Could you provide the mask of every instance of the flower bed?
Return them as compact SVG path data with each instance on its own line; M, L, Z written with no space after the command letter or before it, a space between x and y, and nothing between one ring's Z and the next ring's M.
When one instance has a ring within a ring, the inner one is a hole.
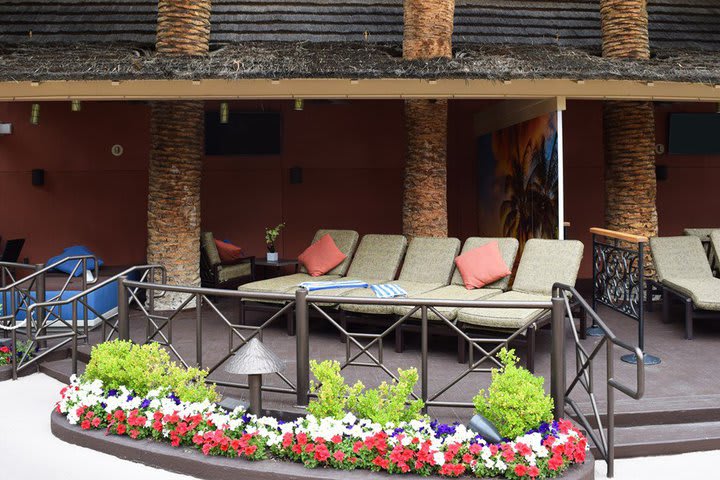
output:
M182 402L169 391L155 390L140 398L123 387L106 391L100 381L81 382L73 378L70 385L63 389L55 410L66 416L69 423L86 430L103 429L109 433L139 439L148 438L168 442L173 446L195 447L205 454L259 460L274 457L302 463L308 468L329 467L346 470L357 469L426 475L458 476L466 474L480 477L531 478L557 477L572 465L584 462L587 448L587 440L569 421L559 420L501 444L489 444L462 425L448 425L422 420L383 426L349 415L341 420L327 418L319 419L309 415L292 422L283 422L271 417L255 417L238 408L229 414L210 401L196 403Z

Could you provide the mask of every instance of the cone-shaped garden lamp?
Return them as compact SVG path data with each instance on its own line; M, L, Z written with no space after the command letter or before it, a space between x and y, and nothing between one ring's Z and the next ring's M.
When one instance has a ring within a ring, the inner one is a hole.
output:
M264 346L257 338L253 338L238 350L225 366L226 371L233 374L244 375L248 375L249 397L249 413L256 415L262 415L262 394L261 390L262 382L262 375L281 372L285 367L285 363L279 357Z

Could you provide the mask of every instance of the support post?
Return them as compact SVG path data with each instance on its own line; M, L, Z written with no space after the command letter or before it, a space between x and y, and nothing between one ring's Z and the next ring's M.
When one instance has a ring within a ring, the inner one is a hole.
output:
M196 364L198 368L202 369L202 353L203 331L202 318L202 294L196 294L195 302L196 318Z
M309 401L310 374L309 357L309 321L306 297L308 292L303 288L297 288L295 296L296 349L297 359L296 357L297 378L296 382L297 394L297 406L307 406Z
M46 296L46 280L45 273L41 273L36 280L36 302L41 303L45 302ZM45 330L42 326L45 316L43 307L38 310L38 323L37 336L41 336L45 334ZM38 348L45 348L48 343L44 340L38 342ZM43 264L37 264L37 271L41 270L46 266ZM29 334L28 339L32 338ZM30 326L28 331L29 333L31 328Z
M248 376L249 398L249 413L258 416L262 416L262 375L258 374L252 374Z
M427 413L428 385L428 327L427 306L423 305L421 308L421 398L424 404L423 409L423 413Z
M73 333L72 342L71 357L72 369L72 373L76 375L77 374L78 358L78 315L77 300L73 301L71 306L72 310L72 329ZM84 323L87 324L87 315Z
M554 402L554 418L564 418L565 402L566 374L565 353L565 321L564 302L557 289L553 289L551 326L552 332L551 371L551 392Z
M614 432L615 420L614 416L615 402L615 387L612 386L609 380L614 379L614 345L611 341L607 341L607 356L606 360L607 364L606 368L607 370L607 438L606 451L607 477L611 479L614 475L614 459L615 455L614 448Z
M122 276L117 279L118 285L118 336L120 340L130 340L129 325L129 315L128 294L124 283L127 279L127 276Z

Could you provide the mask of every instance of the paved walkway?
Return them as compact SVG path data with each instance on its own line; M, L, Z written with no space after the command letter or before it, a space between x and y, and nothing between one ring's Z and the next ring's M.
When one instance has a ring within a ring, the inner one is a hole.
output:
M155 479L170 480L190 480L194 477L175 474L119 459L115 457L65 443L55 438L50 432L49 415L62 384L44 374L34 374L15 381L0 382L0 467L3 479L21 478L51 480L57 479L90 480L129 480ZM695 478L717 478L717 465L720 461L720 451L670 456L621 460L616 463L616 480L673 479L687 478L691 473ZM596 462L596 478L605 479L605 463Z

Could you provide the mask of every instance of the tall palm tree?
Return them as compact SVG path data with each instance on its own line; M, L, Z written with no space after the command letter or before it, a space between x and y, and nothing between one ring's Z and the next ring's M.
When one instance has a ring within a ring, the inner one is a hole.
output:
M447 167L446 163L447 149L447 100L405 100L405 120L407 140L403 201L403 232L410 236L447 236ZM454 0L404 0L403 57L407 60L415 60L437 58L452 57L452 39L454 8Z
M604 103L605 189L606 193L605 220L608 228L646 236L656 236L659 229L656 208L655 147L655 125L653 102L608 101ZM603 44L603 56L610 58L648 59L650 55L648 29L647 0L601 0L600 7Z
M199 285L200 245L200 191L204 138L204 107L202 101L153 102L151 106L151 147L149 169L148 223L147 262L165 265L168 271L168 281L173 284L190 285ZM156 47L157 53L164 55L205 55L209 49L210 15L211 0L159 0ZM182 302L182 298L167 293L156 302L157 308L175 308Z

